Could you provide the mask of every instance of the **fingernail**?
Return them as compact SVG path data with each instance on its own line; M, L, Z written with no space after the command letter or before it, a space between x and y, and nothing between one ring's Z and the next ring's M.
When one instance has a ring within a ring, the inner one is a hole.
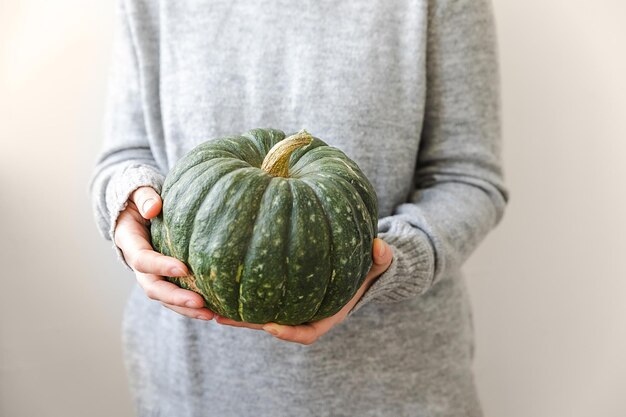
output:
M209 321L211 319L207 316L203 315L200 315L196 317L197 319Z
M377 253L378 257L383 257L386 252L386 244L384 241L380 240L379 239L379 243Z
M186 274L186 273L182 268L178 267L175 267L170 270L171 277L172 276L178 277L181 276L185 276Z
M273 335L273 336L277 336L279 333L279 332L277 328L273 326L267 325L268 326L264 326L263 329L264 330L269 333Z
M142 213L144 214L155 204L156 200L153 198L148 198L142 205Z

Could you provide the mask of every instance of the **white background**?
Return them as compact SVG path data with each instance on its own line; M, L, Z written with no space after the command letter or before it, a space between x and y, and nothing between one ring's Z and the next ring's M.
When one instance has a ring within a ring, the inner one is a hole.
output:
M477 339L476 377L486 417L622 417L626 415L626 23L626 3L621 0L494 0L499 36L503 89L506 174L512 198L504 219L465 266L474 307ZM87 183L101 138L102 105L109 62L113 17L112 2L101 0L0 0L0 238L0 417L60 416L65 417L132 416L121 354L119 330L124 302L134 277L115 262L109 243L99 237L92 219Z

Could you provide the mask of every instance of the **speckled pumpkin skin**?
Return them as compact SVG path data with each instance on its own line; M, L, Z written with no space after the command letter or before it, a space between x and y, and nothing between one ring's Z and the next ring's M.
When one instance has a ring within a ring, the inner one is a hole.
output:
M252 323L273 322L292 325L318 320L335 314L353 297L372 264L372 242L377 233L377 200L373 187L355 163L341 151L314 137L310 144L294 150L289 159L289 177L275 177L260 168L269 150L286 136L282 131L273 129L254 129L240 136L221 138L206 142L193 149L176 164L167 177L162 190L163 212L151 222L151 235L154 248L161 253L178 258L188 266L192 276L167 279L202 295L209 309L224 317Z

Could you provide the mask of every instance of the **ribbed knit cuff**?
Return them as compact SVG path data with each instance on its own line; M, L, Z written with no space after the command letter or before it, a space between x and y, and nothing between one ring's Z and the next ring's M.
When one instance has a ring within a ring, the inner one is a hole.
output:
M393 303L412 299L426 292L430 287L433 281L435 262L434 250L429 238L422 230L415 228L398 218L393 216L384 218L379 221L379 232L378 237L385 241L391 248L393 252L392 263L384 273L376 279L352 310L350 315L369 302L380 303Z
M121 251L115 243L115 229L118 217L123 210L127 207L128 201L132 193L138 188L145 186L153 187L159 194L165 177L153 166L141 164L132 164L117 172L112 176L106 191L106 201L110 219L110 224L109 235L119 259L127 268L131 269L125 260Z

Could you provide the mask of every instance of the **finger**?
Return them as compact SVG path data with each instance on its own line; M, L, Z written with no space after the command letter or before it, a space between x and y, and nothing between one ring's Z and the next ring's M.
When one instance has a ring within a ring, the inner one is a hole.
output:
M172 257L169 257L154 251L151 249L137 249L130 251L123 250L124 254L131 253L130 259L126 259L127 263L131 266L132 269L138 272L163 276L180 277L189 275L188 270L184 263Z
M227 325L235 327L240 327L258 330L263 330L263 325L259 324L250 323L237 321L224 317L215 314L215 320L220 324Z
M181 307L200 308L204 306L204 300L200 295L192 291L183 289L172 283L167 281L156 275L150 274L136 273L137 281L149 298L164 303Z
M211 320L214 316L213 312L206 308L196 308L180 307L172 304L162 303L163 306L177 313L185 316L190 318L202 320Z
M146 219L150 219L156 216L160 213L162 206L162 202L158 193L151 187L144 186L136 189L132 194L130 198L135 204L142 216Z
M267 324L263 326L263 330L282 340L308 345L312 344L332 327L332 320L324 319L317 322L309 323L301 325L291 326L280 325L273 323Z
M393 255L391 248L386 242L379 238L375 238L373 244L373 258L374 264L379 265L387 265L391 263Z

